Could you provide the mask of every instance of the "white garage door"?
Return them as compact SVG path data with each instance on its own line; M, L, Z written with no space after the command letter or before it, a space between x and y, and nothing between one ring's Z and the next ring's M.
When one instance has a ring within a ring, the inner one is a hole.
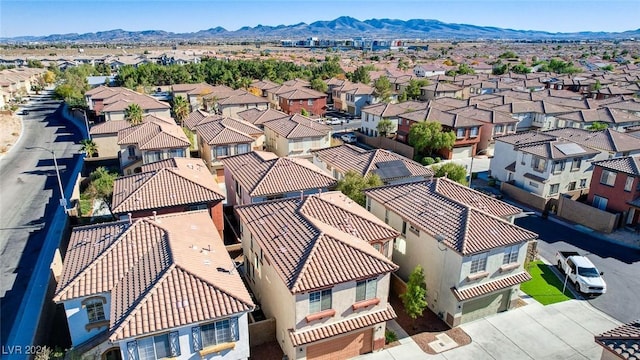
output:
M467 158L471 157L473 147L469 146L470 147L461 147L453 148L452 151L452 159L460 159Z
M495 314L499 312L507 310L510 296L510 290L509 290L465 302L463 306L461 319L461 323L464 323L479 319L489 315Z

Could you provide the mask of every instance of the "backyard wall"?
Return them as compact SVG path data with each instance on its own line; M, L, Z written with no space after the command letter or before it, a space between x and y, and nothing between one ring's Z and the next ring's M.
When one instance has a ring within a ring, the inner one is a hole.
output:
M251 347L263 344L272 341L276 341L276 337L275 333L276 329L276 320L273 318L268 319L256 322L250 322L248 326L249 332L249 341Z
M544 198L510 184L505 182L502 182L500 190L509 197L517 201L542 211L546 209L546 206L549 199Z
M619 214L613 214L596 208L589 205L574 201L567 197L561 196L558 203L558 208L557 215L562 218L588 227L601 232L610 233L615 229L618 222Z
M370 146L377 148L389 150L399 154L409 159L413 159L414 153L414 148L410 146L388 138L379 136L380 137L370 137L360 133L356 132L357 137L359 142L362 142Z
M394 273L391 273L390 282L390 293L398 296L406 292L407 288L407 286L405 282L398 276Z

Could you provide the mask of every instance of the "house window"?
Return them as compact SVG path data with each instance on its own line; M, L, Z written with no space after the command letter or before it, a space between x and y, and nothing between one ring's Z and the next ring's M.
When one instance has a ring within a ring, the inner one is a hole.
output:
M141 339L137 340L137 344L139 360L151 360L167 358L172 357L172 354L169 339L169 334L161 334L163 335L154 336Z
M580 188L585 188L586 186L587 179L581 179L580 182Z
M237 333L231 328L236 326L235 319L233 320L234 321L227 319L200 326L200 333L203 347L205 347L224 343L237 341Z
M634 177L628 175L625 182L624 191L629 192L631 192L634 180Z
M401 234L406 237L407 223L404 221L403 220L402 226L402 230Z
M565 162L561 160L559 161L554 161L553 166L553 173L556 174L560 173L564 170L565 166Z
M366 210L370 212L371 210L371 199L367 197L366 200Z
M389 210L387 209L385 209L385 218L384 220L386 224L389 224Z
M155 162L161 160L161 152L159 151L150 151L146 153L147 163L150 163Z
M228 146L217 146L216 149L216 158L221 157L227 156L229 155L229 151Z
M465 129L457 129L456 133L456 137L459 138L457 139L464 138L465 133Z
M322 311L327 310L331 308L331 299L332 293L331 289L322 290L310 293L309 298L309 313L316 313Z
M518 259L519 250L519 246L517 245L513 245L515 246L506 247L505 250L503 258L503 265L505 264L516 263Z
M472 129L471 127L470 133L470 137L477 137L478 135L478 127L473 127Z
M481 272L486 270L486 266L488 254L487 252L483 252L485 253L477 254L472 256L471 261L470 273L476 273Z
M313 104L313 99L308 99L308 102L307 102L309 106L312 106Z
M546 159L538 157L534 157L533 159L532 166L533 169L538 172L544 172L546 167Z
M250 148L249 144L238 144L237 147L237 154L241 154L248 153Z
M169 152L169 156L170 158L181 157L185 157L185 153L184 149L170 149Z
M614 186L616 178L617 173L603 169L600 181L600 183L606 185L610 186Z
M538 188L539 187L538 183L537 183L533 181L529 181L529 185L535 188Z
M417 235L419 235L419 229L418 229L412 225L411 225L408 227L410 228L408 229Z
M372 299L376 297L377 289L377 278L368 279L363 281L358 281L356 284L356 302L366 300Z
M581 158L574 158L572 162L571 169L571 171L577 171L580 169L582 160Z
M607 206L608 200L609 199L596 195L593 199L593 206L601 210L605 210Z
M136 155L135 150L135 146L128 146L127 149L128 154L129 158L135 158Z
M503 131L503 126L501 125L496 125L495 128L495 134L501 134Z
M105 320L105 315L104 311L103 302L100 298L91 300L85 305L89 322L91 323Z
M207 204L204 203L202 204L189 205L187 208L187 211L192 211L203 210L208 209L208 208Z
M576 183L575 181L568 183L568 191L572 191L576 189Z
M375 250L379 252L380 252L382 247L380 243L376 243L372 245Z
M550 188L549 195L554 195L558 193L559 191L559 184L557 183L555 184L551 184Z

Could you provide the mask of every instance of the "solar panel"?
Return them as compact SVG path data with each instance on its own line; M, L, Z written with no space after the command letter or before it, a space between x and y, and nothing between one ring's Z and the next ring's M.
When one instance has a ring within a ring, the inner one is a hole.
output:
M389 161L387 162L382 162L377 164L378 167L379 168L373 171L383 180L387 179L391 179L403 177L407 177L411 176L411 172L407 168L405 164L401 161Z
M566 155L571 155L585 153L586 151L581 147L577 144L573 143L562 143L564 144L559 144L555 145L556 148Z

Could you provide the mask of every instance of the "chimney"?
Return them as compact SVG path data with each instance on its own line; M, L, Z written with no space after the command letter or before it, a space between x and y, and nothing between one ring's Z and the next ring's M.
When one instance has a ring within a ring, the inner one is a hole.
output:
M128 214L128 220L130 226L132 223L132 213L128 213L127 216Z
M154 210L152 213L153 215L153 220L156 221L157 221L157 211Z

